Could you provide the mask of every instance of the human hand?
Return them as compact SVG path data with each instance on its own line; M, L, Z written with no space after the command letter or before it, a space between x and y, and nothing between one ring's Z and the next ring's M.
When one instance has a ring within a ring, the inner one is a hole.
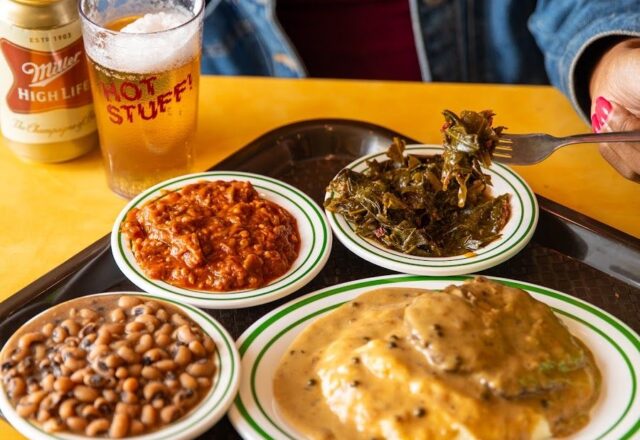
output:
M630 38L615 45L605 53L596 65L590 81L591 111L591 119L594 132L625 131L640 131L640 53L640 38ZM640 183L640 143L601 143L600 148L600 153L618 172L626 178Z

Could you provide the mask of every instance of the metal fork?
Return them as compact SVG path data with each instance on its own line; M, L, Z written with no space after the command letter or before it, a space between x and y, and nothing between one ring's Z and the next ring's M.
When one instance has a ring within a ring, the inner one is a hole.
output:
M573 144L584 143L623 142L640 142L640 131L630 131L628 132L616 132L593 134L582 134L563 137L556 137L546 134L502 134L496 147L493 156L497 161L508 164L521 165L528 165L538 163L546 158L558 149L564 146Z

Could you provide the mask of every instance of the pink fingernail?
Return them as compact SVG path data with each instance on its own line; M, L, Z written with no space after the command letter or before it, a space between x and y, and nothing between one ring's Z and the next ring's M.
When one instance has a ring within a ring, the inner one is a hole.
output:
M595 111L598 116L606 121L610 115L612 111L612 105L605 97L599 96L596 100L596 106Z
M591 116L592 128L592 129L595 133L599 133L601 127L600 120L595 113Z

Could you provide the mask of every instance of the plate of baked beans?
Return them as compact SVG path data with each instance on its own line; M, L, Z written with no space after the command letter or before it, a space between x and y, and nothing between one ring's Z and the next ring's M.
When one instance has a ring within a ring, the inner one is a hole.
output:
M125 276L143 290L166 298L208 309L241 308L270 302L296 291L316 276L326 263L331 249L332 237L325 215L312 199L297 188L275 179L255 174L230 171L216 171L181 176L158 184L137 196L120 213L112 229L111 242L114 259Z
M88 295L59 304L39 314L21 326L0 351L0 409L8 421L27 438L51 439L118 438L133 437L146 440L173 439L191 439L205 432L223 416L235 397L239 381L239 356L233 340L223 327L209 315L194 307L177 303L144 293L123 292Z

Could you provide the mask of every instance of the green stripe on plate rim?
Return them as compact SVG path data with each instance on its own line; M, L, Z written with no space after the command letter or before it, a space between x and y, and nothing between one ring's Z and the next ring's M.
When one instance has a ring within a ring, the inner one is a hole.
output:
M229 357L231 365L230 378L233 379L236 368L236 363L232 354L233 352L232 346L230 341L221 327L212 317L198 309L189 305L180 303L176 301L153 295L135 292L134 295L172 303L173 304L186 309L201 317L206 321L213 326L224 342L227 350L230 355ZM210 411L214 411L226 397L232 385L233 380L229 380L222 394ZM210 402L216 390L221 383L219 379L209 393L207 399L200 403L197 408L199 408ZM189 429L199 423L211 413L207 412L182 429ZM223 373L220 351L216 349L216 355L218 362L218 378L221 378ZM27 422L34 428L40 432L45 436L51 438L61 438L52 435L33 423ZM161 440L173 438L177 433L172 433L163 435L159 437L154 437L154 440ZM154 431L147 434L153 435ZM113 292L114 295L119 292Z
M313 270L318 262L324 255L327 245L328 227L319 208L308 196L292 186L276 180L248 173L230 172L210 172L168 182L164 185L156 188L152 188L148 193L143 193L122 217L121 224L131 210L137 207L150 195L168 186L188 180L192 180L207 177L225 176L242 177L258 180L263 180L291 191L309 205L318 218L322 228L322 246L315 261L303 272L299 274L299 269L305 265L313 253L316 242L316 229L308 213L295 201L284 194L276 193L277 195L286 199L299 208L309 222L312 233L312 242L308 253L296 271L277 281L279 284L294 276L299 275L285 284L272 285L271 289L254 295L244 296L235 295L249 291L229 292L229 296L224 298L217 298L213 297L205 298L174 290L158 284L140 272L126 256L123 248L125 240L123 233L118 232L118 249L121 257L128 267L137 275L153 286L165 292L189 298L210 301L240 301L263 296L284 288L296 282ZM275 193L275 191L259 185L253 185L265 191ZM205 291L201 293L209 293Z
M517 240L505 249L501 249L502 244L491 250L493 251L500 250L499 253L479 259L473 256L473 261L466 261L470 259L466 257L454 257L438 259L438 262L444 262L452 264L431 264L422 258L408 255L400 258L405 258L405 260L399 260L393 257L396 255L390 252L386 253L379 253L385 250L367 242L364 238L357 236L350 223L344 219L352 233L347 232L339 222L335 213L325 210L326 213L349 241L366 252L391 261L402 264L422 267L443 268L468 265L480 263L495 258L519 245L527 236L534 225L537 213L535 199L531 191L521 177L504 165L497 163L502 170L508 173L521 183L527 195L531 205L532 215L526 229ZM517 234L521 228L524 216L524 209L518 223L511 235L505 239L503 244L511 240L513 236ZM524 204L520 194L509 180L505 179L506 183L513 189L513 193L518 197L521 206L524 208ZM372 156L363 158L350 167L353 168L365 161L379 156L385 153L380 153ZM432 147L411 147L406 150L414 150L425 149L438 150L438 148ZM375 249L371 249L363 245L360 241L361 240Z
M344 292L366 287L417 281L463 281L474 278L469 275L431 277L415 275L400 275L353 282L334 288L329 288L286 307L267 319L248 335L239 348L241 358L256 338L264 331L283 317L313 302ZM559 300L577 307L603 320L620 332L636 349L640 354L640 340L626 325L610 314L594 307L588 303L557 291L526 283L513 281L496 277L488 277L509 286L538 293ZM614 424L604 433L597 438L602 439L621 422L631 409L631 404L635 400L637 391L637 381L636 374L629 359L620 346L606 334L592 324L570 313L553 308L554 312L559 313L577 321L590 328L610 343L620 354L629 369L632 383L631 397L624 412ZM264 417L279 431L291 439L265 412L257 396L255 385L255 380L259 363L267 350L275 341L292 328L322 313L340 306L342 302L317 311L300 319L275 335L260 351L252 367L250 378L251 392L257 406ZM265 438L272 439L249 414L239 393L234 404L250 426ZM620 439L628 439L640 430L640 418Z

